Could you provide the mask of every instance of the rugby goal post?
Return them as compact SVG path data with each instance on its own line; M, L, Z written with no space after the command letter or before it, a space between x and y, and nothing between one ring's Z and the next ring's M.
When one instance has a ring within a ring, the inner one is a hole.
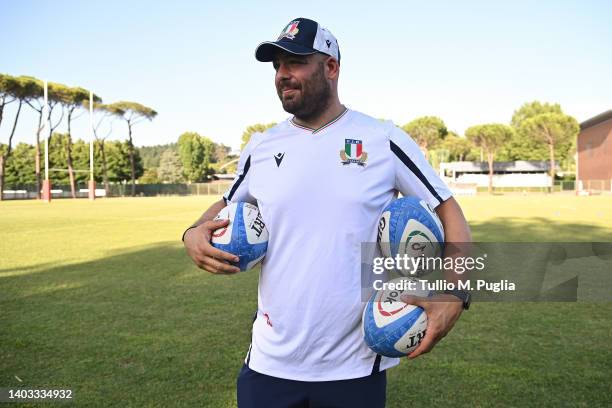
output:
M91 134L90 139L89 160L90 164L89 169L90 176L88 184L88 199L95 200L94 158L93 105L93 92L90 90L89 99L89 108L90 130ZM52 193L51 186L51 182L49 176L49 171L64 171L64 169L49 169L49 142L50 134L45 139L45 155L44 159L45 167L45 177L43 181L42 192L42 197L44 202L50 202ZM42 133L45 134L51 127L50 122L48 100L48 81L44 80L44 96L43 115L44 119ZM72 170L75 172L85 172L88 170Z
M49 176L49 135L45 139L45 155L44 159L45 167L45 177L43 181L42 192L42 197L44 202L51 202L51 186ZM47 80L44 80L44 94L43 117L45 118L43 124L43 129L42 134L45 135L51 127L50 124L50 120L48 112L49 109L48 104L48 84Z
M93 201L95 198L95 190L94 167L94 136L93 113L93 93L90 89L89 98L89 108L90 130L90 167L89 171L90 173L90 177L88 185L88 198Z

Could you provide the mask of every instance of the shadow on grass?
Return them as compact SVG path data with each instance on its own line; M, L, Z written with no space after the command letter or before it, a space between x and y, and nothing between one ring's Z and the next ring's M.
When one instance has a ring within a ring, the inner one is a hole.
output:
M528 218L502 217L480 222L469 222L472 232L473 241L488 242L604 242L612 241L612 230L596 225L588 224L563 222L541 217Z
M74 388L76 403L88 406L196 406L227 407L235 405L235 379L249 345L252 314L256 307L257 271L231 276L213 276L194 267L178 243L168 242L118 253L85 263L60 266L37 265L0 278L0 384L6 387ZM608 317L610 305L479 304L464 316L453 332L434 352L391 373L388 407L402 406L407 402L423 404L456 402L456 406L487 405L528 405L554 397L554 401L578 403L604 401L610 361ZM556 222L541 218L523 220L500 218L491 221L471 224L475 241L608 241L612 239L611 231L595 226Z
M50 263L45 263L33 265L18 267L4 268L0 268L0 279L7 276L19 275L25 273L34 273L38 271L46 271L50 270L54 267L62 265L58 262L48 262Z
M103 405L141 406L157 404L165 406L174 405L178 394L186 405L203 406L231 406L235 398L235 380L250 342L250 324L256 305L257 270L233 276L214 276L197 269L186 256L183 248L175 243L165 243L122 253L116 253L95 261L41 269L38 265L10 276L0 277L0 345L0 382L3 386L60 387L75 388L75 400L85 405Z

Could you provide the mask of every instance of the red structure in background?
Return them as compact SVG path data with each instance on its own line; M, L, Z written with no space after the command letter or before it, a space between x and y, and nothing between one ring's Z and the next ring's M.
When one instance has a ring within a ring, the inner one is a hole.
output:
M51 185L50 180L43 180L42 193L42 197L43 201L50 202L51 200Z
M612 191L612 110L608 110L580 124L581 130L577 140L577 172L576 177L578 184L578 190L599 190Z
M89 180L88 185L88 196L90 200L95 200L95 181L93 180Z

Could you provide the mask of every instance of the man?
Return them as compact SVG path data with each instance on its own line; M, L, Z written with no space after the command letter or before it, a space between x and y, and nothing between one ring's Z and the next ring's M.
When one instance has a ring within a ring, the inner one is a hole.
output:
M243 407L381 407L385 405L386 370L400 362L395 359L378 356L367 347L362 338L360 323L363 306L360 280L361 242L375 242L378 220L385 206L400 193L420 197L435 208L443 223L448 242L468 242L470 233L460 208L445 185L429 165L413 140L396 126L348 109L340 103L337 90L340 67L340 55L337 39L313 20L298 18L289 23L275 42L264 42L256 48L256 59L274 64L276 89L284 110L294 116L263 133L254 134L241 154L237 178L221 200L211 206L183 236L187 252L198 266L212 273L236 273L239 269L228 263L238 260L235 256L213 248L209 243L212 231L226 225L227 221L211 221L228 202L247 201L258 205L270 234L267 253L260 275L257 316L253 324L252 342L238 380L238 406ZM429 320L427 334L420 345L409 357L414 358L429 351L452 327L462 311L461 294L440 294L436 300L405 299L426 309Z

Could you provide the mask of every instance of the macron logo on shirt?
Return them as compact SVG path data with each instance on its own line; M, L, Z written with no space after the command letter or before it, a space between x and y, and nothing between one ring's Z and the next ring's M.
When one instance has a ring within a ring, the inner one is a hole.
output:
M278 153L275 155L274 156L277 166L278 167L280 167L280 165L284 157L284 152L280 153Z

